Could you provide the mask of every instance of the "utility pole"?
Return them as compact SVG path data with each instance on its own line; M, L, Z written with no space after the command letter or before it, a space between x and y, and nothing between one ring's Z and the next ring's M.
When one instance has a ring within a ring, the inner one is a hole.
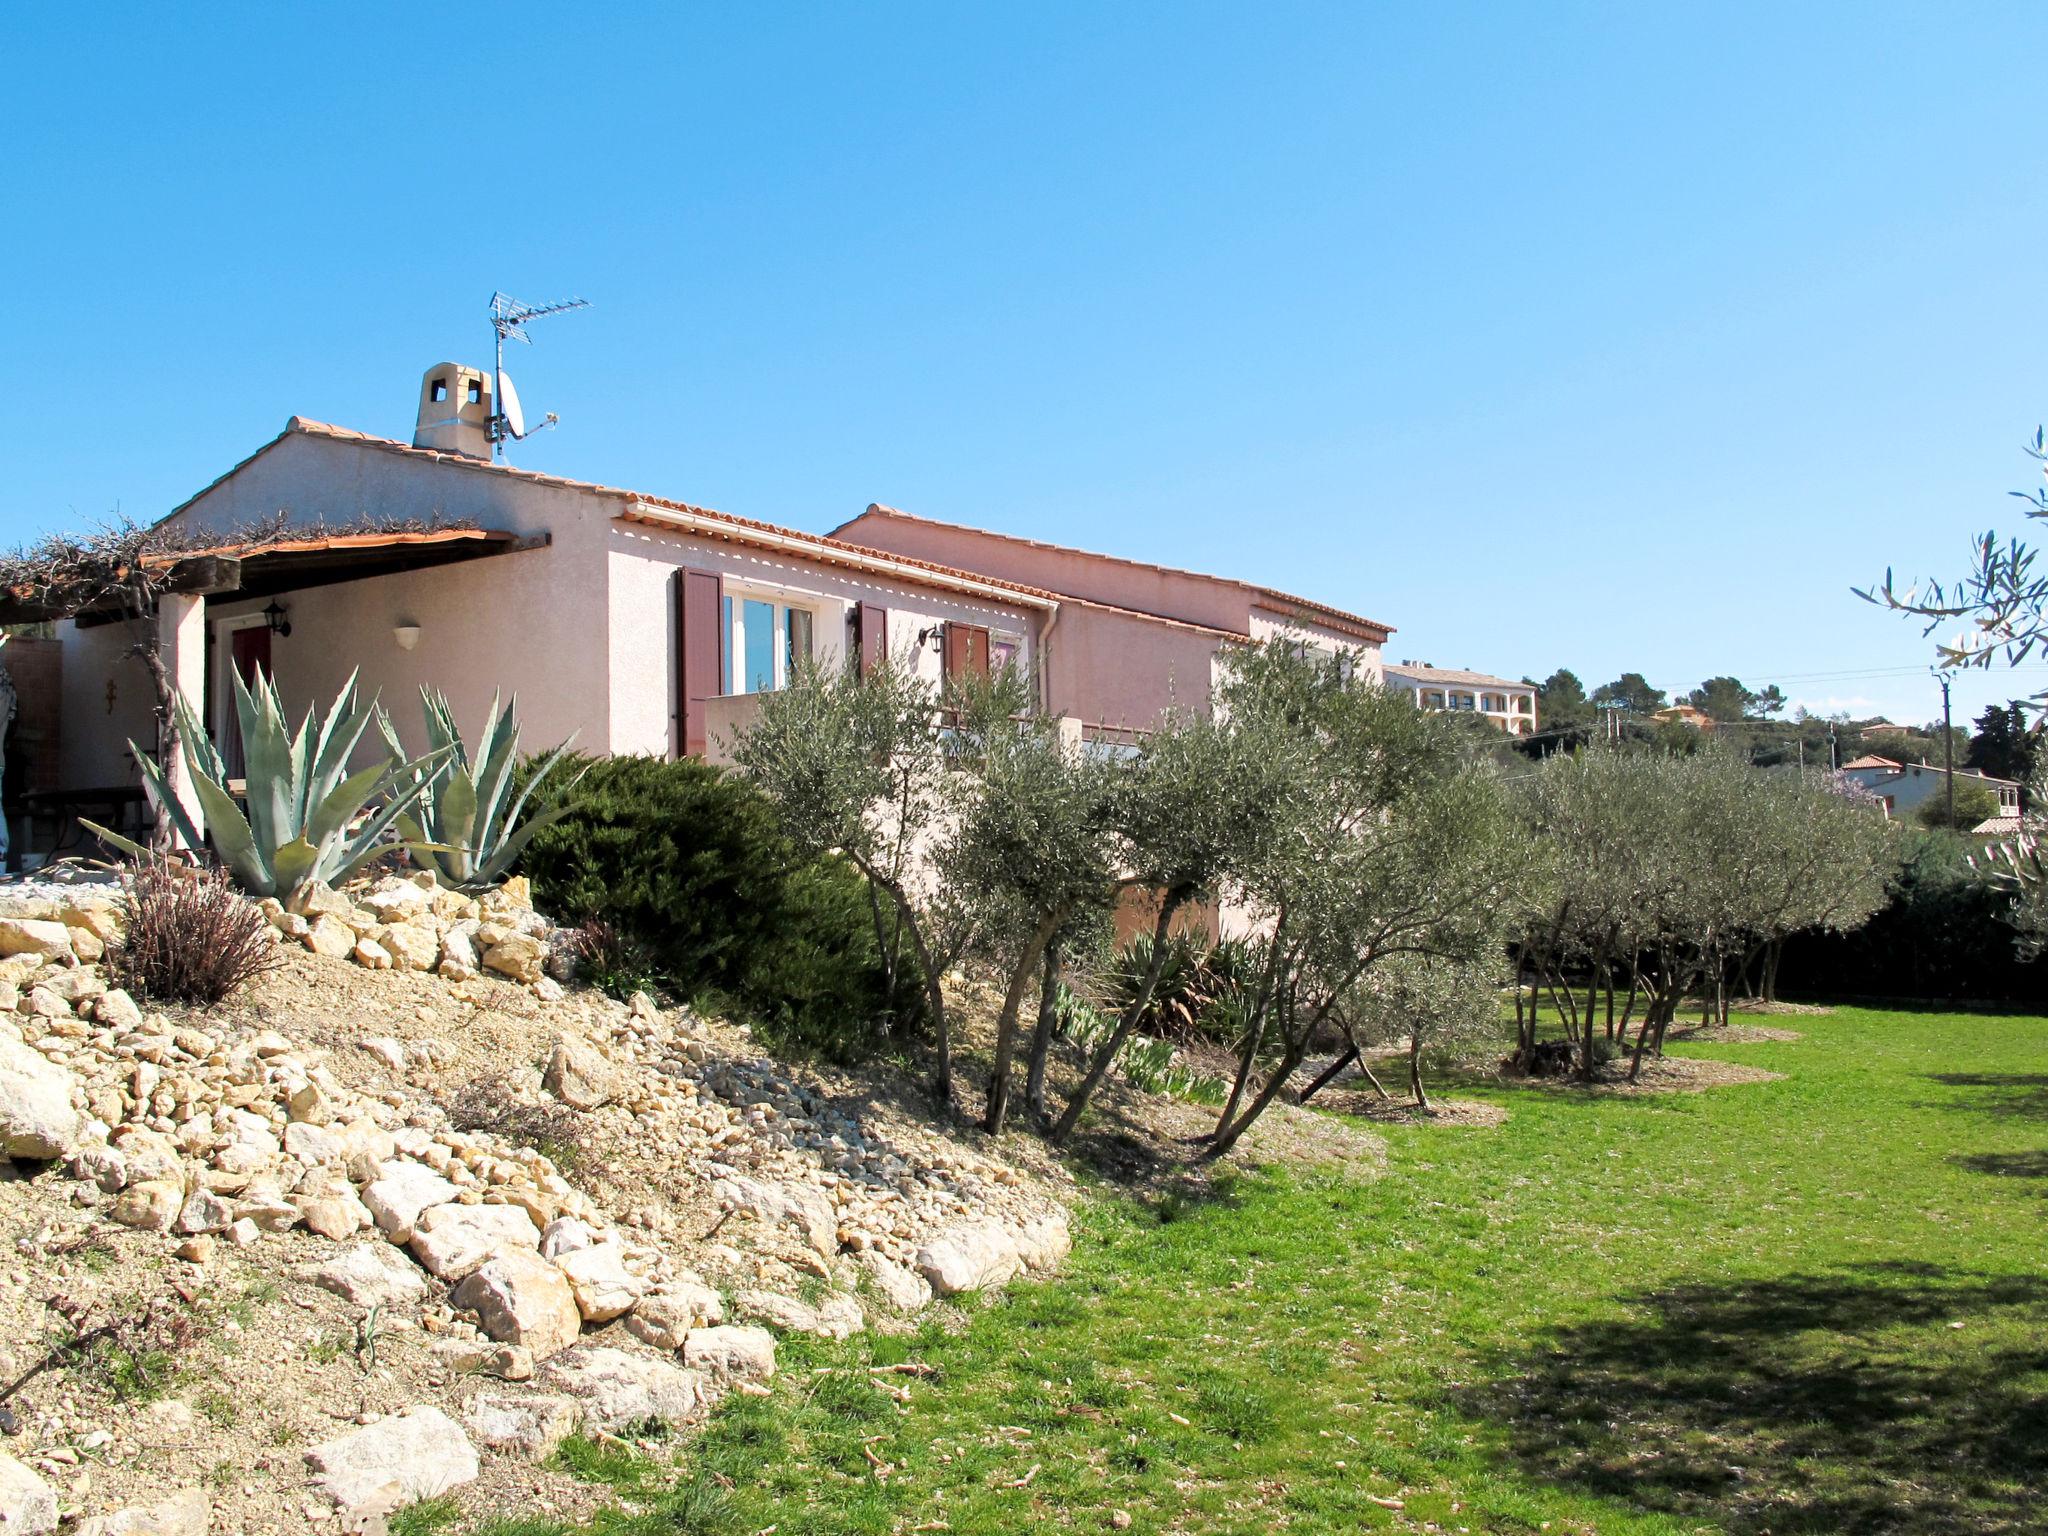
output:
M1947 822L1951 829L1956 828L1953 747L1953 732L1950 706L1951 678L1946 672L1937 675L1943 694L1944 759L1945 763Z

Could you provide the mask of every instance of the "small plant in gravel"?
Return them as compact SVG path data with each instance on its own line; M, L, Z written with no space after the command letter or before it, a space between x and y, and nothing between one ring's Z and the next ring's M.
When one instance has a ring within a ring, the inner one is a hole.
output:
M515 1144L532 1147L565 1174L574 1172L587 1161L583 1138L586 1134L581 1115L554 1101L532 1104L519 1102L512 1083L501 1075L477 1080L460 1091L448 1107L449 1122L456 1130L488 1132Z
M453 1498L442 1496L418 1502L396 1512L388 1520L386 1528L390 1536L422 1536L454 1526L461 1518L461 1507Z
M215 1005L279 964L270 925L258 909L242 898L226 875L216 870L194 871L160 856L144 855L122 872L123 936L114 955L114 973L132 991L159 1001Z

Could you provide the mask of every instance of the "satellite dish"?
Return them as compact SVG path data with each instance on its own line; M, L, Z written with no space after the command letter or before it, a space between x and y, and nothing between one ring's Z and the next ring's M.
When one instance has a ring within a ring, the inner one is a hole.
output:
M499 412L503 418L508 435L516 441L527 435L521 403L510 376L500 371L498 378L499 397L498 406Z

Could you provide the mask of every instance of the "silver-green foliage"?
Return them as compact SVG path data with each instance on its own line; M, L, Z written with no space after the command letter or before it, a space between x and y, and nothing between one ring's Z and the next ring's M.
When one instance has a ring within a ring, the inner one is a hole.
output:
M310 707L295 734L290 730L274 683L259 670L253 688L234 677L235 702L245 762L246 814L229 788L226 766L192 703L181 695L175 701L178 739L198 808L222 862L242 889L257 897L274 897L295 908L314 883L338 883L384 850L385 835L418 795L419 770L432 757L406 762L387 757L351 774L347 765L371 719L372 707L358 704L355 675L351 675L324 716ZM158 802L188 847L198 849L204 841L164 770L131 742L130 746ZM114 845L139 856L143 851L136 843L96 826L92 829Z
M399 772L412 810L398 816L398 830L411 855L443 885L473 893L501 882L534 835L570 812L574 805L563 798L522 824L518 819L533 795L570 749L574 736L541 761L514 795L520 733L516 694L503 711L495 694L473 758L464 743L448 701L441 691L422 687L421 694L428 753ZM386 713L379 706L375 719L395 762L404 760L404 749Z

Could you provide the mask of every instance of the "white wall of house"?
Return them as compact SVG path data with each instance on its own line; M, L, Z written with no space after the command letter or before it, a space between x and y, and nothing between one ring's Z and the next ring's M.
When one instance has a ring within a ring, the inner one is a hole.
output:
M677 685L674 573L684 567L715 572L724 580L728 595L803 609L812 615L813 654L822 661L840 663L850 642L850 617L861 602L881 605L887 611L890 654L914 657L919 674L937 683L942 674L943 652L935 635L920 645L918 636L951 621L988 627L993 641L1015 644L1020 667L1035 666L1036 613L1032 609L809 560L802 557L636 521L619 521L609 529L607 608L612 663L609 683L610 751L668 754L675 750Z
M81 628L66 620L57 626L57 636L63 648L63 679L59 756L60 783L71 788L105 788L138 783L138 772L128 749L131 739L147 752L155 746L154 697L151 680L142 661L133 654L135 634L126 622Z

